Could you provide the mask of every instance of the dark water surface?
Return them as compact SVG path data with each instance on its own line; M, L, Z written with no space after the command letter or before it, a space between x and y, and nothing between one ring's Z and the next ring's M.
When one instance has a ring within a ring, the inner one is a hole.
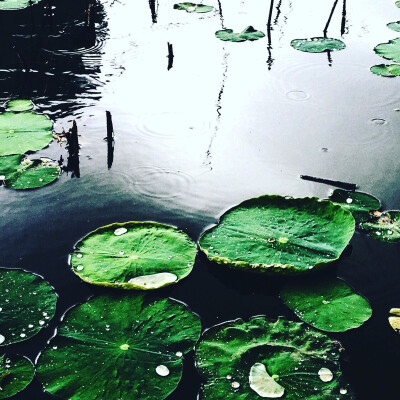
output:
M0 188L0 265L18 267L39 273L54 286L59 296L57 315L49 328L25 343L10 346L10 351L21 352L34 360L52 334L61 315L71 306L100 291L80 282L66 262L75 242L96 227L117 221L152 220L172 224L187 232L194 240L228 208L247 198L265 194L326 197L332 187L299 179L301 174L355 183L360 190L372 193L383 201L385 209L400 208L400 80L374 76L368 68L384 61L372 51L377 44L400 36L386 27L386 23L400 20L400 10L394 6L394 0L339 1L328 30L328 37L342 37L347 49L329 55L300 53L289 46L292 39L321 36L334 1L306 0L274 0L268 36L253 43L230 43L217 40L213 33L224 26L241 32L248 24L267 33L270 2L258 0L222 0L222 12L198 15L173 10L174 1L122 0L97 1L91 23L86 23L85 0L44 1L24 11L0 12L0 101L16 97L27 97L54 120L56 132L69 129L76 119L81 143L79 162L69 159L65 146L54 142L39 154L57 159L62 156L66 170L58 182L38 190L21 192ZM348 352L342 366L359 400L398 399L400 366L400 337L388 324L388 309L400 306L400 245L380 243L357 232L351 243L351 252L337 263L337 273L371 301L374 317L359 329L336 335ZM279 279L255 277L215 267L199 255L193 273L181 283L160 292L185 302L201 316L204 328L231 319L263 314L272 318L281 315L298 320L279 300ZM182 383L169 400L195 400L201 384L189 355ZM115 151L107 154L105 110L111 111L115 134ZM36 381L16 399L50 399ZM167 41L173 45L173 67L168 70ZM205 2L218 8L216 0Z

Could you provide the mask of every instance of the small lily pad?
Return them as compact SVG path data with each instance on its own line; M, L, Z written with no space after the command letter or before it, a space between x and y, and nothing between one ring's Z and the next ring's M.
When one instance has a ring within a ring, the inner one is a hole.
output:
M352 191L348 191L340 189L335 189L329 199L345 208L351 212L356 222L359 223L368 220L370 216L370 211L375 211L380 209L381 205L380 201L375 197L369 194L361 192Z
M29 151L36 151L41 149L48 145L52 139L52 131L53 125L51 120L45 115L32 112L5 112L0 115L0 156L19 154L23 154Z
M400 21L396 21L398 22L392 22L387 24L387 27L397 32L400 32Z
M389 322L389 323L393 329L397 332L400 332L400 308L392 308L390 311Z
M321 37L314 37L309 39L296 39L291 41L291 45L294 49L305 52L315 53L319 53L328 51L341 50L346 47L344 43L340 40L331 38Z
M395 5L400 8L400 1L396 1Z
M205 13L210 12L214 10L214 7L206 5L184 2L186 3L182 3L174 4L174 9L180 10L184 10L190 13Z
M387 211L380 213L376 213L366 222L362 223L362 227L365 232L370 236L381 241L386 242L400 242L400 210L393 210L391 211Z
M355 225L354 219L350 212L328 200L320 200L316 198L296 198L273 195L267 195L247 200L227 211L220 219L219 224L206 231L199 240L200 247L210 260L234 268L255 272L286 274L304 273L337 260L349 242L354 233Z
M294 311L297 316L305 322L318 329L328 332L342 332L359 327L372 316L372 311L371 307L367 300L353 291L351 287L341 280L335 277L319 277L304 279L303 280L286 284L281 291L281 297L285 304Z
M56 336L40 356L37 367L37 376L45 390L58 398L71 400L94 399L118 400L123 399L148 400L162 400L175 390L181 378L183 369L182 356L193 348L201 333L201 325L198 316L189 311L185 305L169 299L158 299L148 294L139 293L119 294L103 295L71 309L64 318Z
M56 161L47 158L35 159L31 160L22 155L13 155L0 157L0 175L2 179L0 179L6 187L19 190L39 188L55 181L59 176L61 171Z
M380 56L386 59L391 60L395 62L400 62L400 38L396 38L396 39L391 40L387 43L383 43L378 45L374 48L374 51Z
M34 375L34 367L31 361L22 356L11 354L2 354L0 357L0 399L4 399L13 396L24 389L32 380Z
M220 30L215 33L216 37L224 41L239 42L248 41L252 41L257 40L265 36L263 32L255 30L252 26L247 26L242 32L238 33L234 33L232 29L228 29Z
M34 105L32 101L27 99L13 99L15 100L8 101L6 105L7 111L18 112L29 111L33 109Z
M0 3L0 10L16 10L26 8L32 3L33 4L38 2L41 0L1 0Z
M129 289L157 289L177 282L185 277L191 272L197 252L196 244L183 232L178 230L174 227L154 222L142 222L132 221L124 223L116 223L98 228L86 236L75 246L75 250L71 257L71 263L74 273L86 282L97 285Z
M289 400L302 400L351 399L350 394L342 395L348 388L342 381L342 375L339 362L339 348L328 336L303 324L280 318L276 321L271 321L263 317L255 317L247 321L239 320L223 323L207 330L202 336L196 348L196 363L203 381L200 397L201 400L251 400L259 398L281 398Z
M393 77L400 76L400 65L396 64L380 64L378 65L372 66L370 69L374 74L386 77Z
M50 319L54 316L57 299L57 296L52 287L41 277L32 273L17 269L12 269L0 268L0 346L3 346L26 340L34 336L42 329L47 326Z

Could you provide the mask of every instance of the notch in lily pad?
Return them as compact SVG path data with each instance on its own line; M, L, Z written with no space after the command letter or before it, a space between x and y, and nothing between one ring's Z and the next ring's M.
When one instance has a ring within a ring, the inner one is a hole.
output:
M370 69L371 72L377 75L385 77L395 77L400 76L400 65L396 64L381 64L373 66Z
M392 243L396 242L400 242L400 210L389 210L391 211L379 212L373 213L368 221L362 223L361 227L368 235L380 241Z
M74 252L71 256L71 263L74 273L86 282L97 285L126 289L139 289L143 290L156 289L179 282L191 272L197 252L196 244L190 239L188 235L172 226L153 222L130 221L125 223L116 223L101 227L90 233L77 243Z
M180 3L174 4L173 8L179 10L183 10L189 13L206 13L210 12L214 10L214 8L215 7L202 4L198 4L187 2L183 2L185 3Z
M252 26L247 26L243 31L239 33L235 33L232 29L227 29L219 30L215 33L216 37L223 41L239 42L250 41L254 41L264 37L266 35L262 32L257 30Z
M344 49L346 47L344 42L338 39L329 38L325 37L315 37L307 39L296 39L291 41L291 45L294 49L305 52L314 53L319 53Z

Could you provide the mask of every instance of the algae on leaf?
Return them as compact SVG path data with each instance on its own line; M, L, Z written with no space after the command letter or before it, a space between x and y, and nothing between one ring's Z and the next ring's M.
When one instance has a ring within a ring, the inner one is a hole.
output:
M26 8L32 4L39 2L41 0L1 0L0 3L0 11L3 10L16 10Z
M353 291L351 287L341 280L335 277L324 277L318 276L287 284L283 288L280 295L285 304L294 311L294 312L300 319L318 329L328 332L341 332L356 328L360 326L372 316L372 308L366 299Z
M200 394L200 400L254 400L260 398L281 398L289 400L346 400L351 398L350 394L342 395L344 391L348 392L347 386L342 382L342 375L339 362L339 347L328 336L303 324L280 318L276 321L269 320L264 317L254 317L247 321L239 320L223 323L205 331L196 347L196 364L203 380L203 384Z
M374 49L375 52L380 56L386 59L391 60L395 62L400 62L400 38L396 38L396 39L391 40L387 43L378 44Z
M392 210L390 211L386 211L381 213L377 213L371 217L368 221L362 223L362 227L365 232L370 236L381 241L386 242L400 242L400 210Z
M218 30L215 34L217 38L224 41L239 42L248 41L252 41L257 40L265 36L263 32L255 30L252 26L247 26L242 32L238 33L234 33L232 29Z
M39 332L42 328L46 327L50 319L54 316L57 299L57 296L52 287L41 277L32 273L17 269L12 269L0 268L0 347L29 339Z
M34 367L30 360L25 357L13 354L2 354L0 357L0 399L4 399L13 396L24 389L32 380L34 375Z
M183 3L174 4L174 9L180 10L184 10L190 13L204 13L211 12L214 8L214 7L206 5L187 2Z
M188 235L172 226L151 222L130 221L125 223L116 223L101 227L90 233L77 243L75 250L71 257L71 263L74 273L86 282L98 285L129 289L156 289L177 282L185 277L191 272L197 252L196 244L190 239Z
M6 105L7 111L18 112L29 111L34 108L34 105L32 101L27 99L16 99L8 101Z
M386 77L393 77L400 76L400 65L396 64L380 64L378 65L372 66L370 69L374 74Z
M158 299L148 294L139 293L119 294L113 295L105 295L94 298L68 311L55 337L39 358L37 368L37 376L46 391L59 398L71 400L96 399L118 400L122 399L149 400L162 400L175 390L182 376L182 356L193 348L201 333L200 319L184 305L170 299Z
M210 260L222 264L239 269L257 272L288 274L304 273L337 260L349 242L354 233L355 227L354 219L350 212L328 200L320 200L316 198L295 198L272 195L266 195L261 197L247 200L227 211L220 219L219 224L206 231L199 240L200 247Z
M341 40L323 37L314 37L309 39L296 39L291 41L291 45L294 49L299 50L305 52L315 53L319 53L328 51L341 50L345 48L345 44Z

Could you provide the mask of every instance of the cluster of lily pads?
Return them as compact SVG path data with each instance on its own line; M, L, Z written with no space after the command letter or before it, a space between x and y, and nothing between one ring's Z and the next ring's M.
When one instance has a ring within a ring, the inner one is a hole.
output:
M31 100L20 99L16 99L5 103L6 111L0 114L0 184L13 189L29 189L38 188L48 184L54 181L58 178L61 171L56 161L43 157L36 159L30 158L27 154L41 149L47 146L52 139L53 122L45 115L37 113L33 111L34 105Z
M379 200L364 193L335 190L329 200L268 195L244 201L223 214L218 223L204 232L196 245L187 234L174 227L150 221L131 221L103 226L89 233L76 244L68 260L73 272L87 283L112 288L107 292L69 310L62 319L57 333L38 357L35 374L46 391L60 398L77 400L97 398L118 399L122 397L151 400L162 400L175 390L181 378L185 354L195 348L195 362L203 380L200 399L221 400L234 395L236 399L276 398L297 399L349 399L354 398L340 371L340 354L343 349L323 332L340 332L359 327L370 318L372 311L368 301L344 282L334 277L314 278L308 274L333 262L339 258L352 237L357 223L368 227L380 207ZM281 299L303 322L261 317L226 322L202 332L200 319L182 303L155 295L149 291L173 284L188 276L194 265L198 247L214 263L251 272L279 275L307 275L307 279L289 281L281 288ZM57 297L50 285L40 277L26 271L1 268L0 273L1 320L0 347L28 339L45 327L54 314ZM0 357L0 398L8 397L23 389L31 380L34 374L32 363L24 357L6 354ZM396 236L389 235L385 226L378 227L387 233L373 236L382 239L400 240L400 228L396 226ZM390 320L392 326L399 323L395 308Z
M374 49L375 53L384 58L388 60L396 62L398 64L381 64L373 66L370 69L373 73L381 76L388 77L393 77L400 76L400 38L396 38L386 43L382 43L377 45ZM395 22L387 23L387 27L397 32L400 32L400 21ZM400 9L400 3L398 1L394 4Z

